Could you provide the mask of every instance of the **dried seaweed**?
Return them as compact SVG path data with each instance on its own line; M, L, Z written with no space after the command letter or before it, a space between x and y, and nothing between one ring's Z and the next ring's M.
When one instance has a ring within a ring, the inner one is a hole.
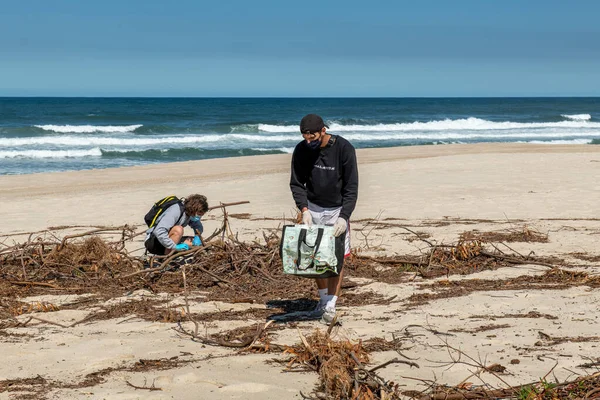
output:
M306 371L304 370L316 371L320 377L320 382L316 391L318 398L337 399L399 399L398 387L395 383L384 380L375 373L373 369L365 368L369 363L369 354L363 347L361 342L354 343L349 340L333 340L327 333L317 330L306 338L300 333L302 344L292 347L288 347L285 351L290 357L286 365L287 370Z
M460 238L464 240L477 240L483 242L525 242L530 243L534 242L543 243L548 243L548 235L526 226L499 231L491 232L482 232L477 230L467 231L461 234Z

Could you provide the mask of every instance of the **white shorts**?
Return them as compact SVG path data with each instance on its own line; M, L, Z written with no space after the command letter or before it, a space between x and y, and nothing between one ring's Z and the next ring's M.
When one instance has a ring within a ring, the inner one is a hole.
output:
M339 216L342 207L329 208L325 208L317 205L308 201L308 208L310 212L313 219L313 223L319 225L334 225ZM350 245L350 224L348 220L346 232L345 241L345 250L344 257L349 257L351 248Z

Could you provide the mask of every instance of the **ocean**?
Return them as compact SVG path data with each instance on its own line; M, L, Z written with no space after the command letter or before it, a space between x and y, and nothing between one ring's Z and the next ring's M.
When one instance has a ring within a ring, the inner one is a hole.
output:
M506 142L558 144L600 144L600 98L0 98L0 175L106 168L181 161L266 154L291 153L296 143L301 140L298 125L303 115L313 112L321 115L329 126L329 132L343 136L360 148L488 142Z

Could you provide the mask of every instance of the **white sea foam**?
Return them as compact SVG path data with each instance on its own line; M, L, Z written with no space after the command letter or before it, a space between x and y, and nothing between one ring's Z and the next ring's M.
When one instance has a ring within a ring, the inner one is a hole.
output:
M257 142L268 142L285 147L292 146L303 139L296 133L288 134L266 134L262 135L246 134L238 134L163 136L111 137L89 135L83 136L49 136L18 138L3 138L0 142L0 148L18 148L30 146L90 147L111 147L136 149L140 147L161 149L168 145L176 147L186 146L230 148L250 147ZM561 125L551 128L535 129L530 126L526 129L483 130L471 129L403 131L385 130L350 131L342 133L344 137L352 141L389 141L408 140L449 141L493 139L526 140L584 138L595 138L600 137L600 123L596 128L588 121L586 128L571 128Z
M231 129L230 133L239 132L256 132L257 129L260 130L260 124L243 124L239 125L236 125L231 127Z
M561 116L564 118L571 119L569 120L583 121L587 121L591 120L591 115L589 114L573 114L575 115L562 114Z
M474 130L486 130L484 131L519 129L567 128L600 128L600 123L589 122L583 118L583 114L569 121L532 123L523 123L506 121L502 122L495 122L473 117L462 119L448 119L425 122L397 123L392 124L350 125L344 125L337 123L333 123L329 124L331 132L371 132L376 131L395 132L418 131ZM299 133L299 129L297 125L277 125L259 124L258 129L264 132L279 133L290 132Z
M125 133L132 132L144 125L109 126L80 125L33 125L36 127L44 130L49 131L60 133L97 133L101 132L106 133Z
M517 143L523 143L544 144L590 144L592 141L592 139L574 139L570 140L555 140L543 141L537 140L521 141L517 141Z
M18 138L5 138L0 141L0 147L14 147L32 145L84 146L150 146L168 144L195 144L229 142L237 140L246 141L268 141L275 142L292 140L297 141L301 140L298 135L288 136L279 135L275 136L262 136L242 134L227 134L225 135L204 135L182 136L158 137L145 136L132 138L128 137L66 136L49 136Z
M275 133L284 132L289 132L300 133L299 129L299 125L278 125L262 124L258 124L258 130L264 132L271 132Z
M49 136L22 138L8 138L0 141L0 147L35 145L83 146L147 146L167 144L177 144L198 143L217 142L226 135L216 135L208 136L191 136L169 137L149 137L147 136L136 138L104 137L92 136Z
M351 141L387 141L404 140L453 141L483 139L509 139L514 140L532 138L562 138L575 136L578 137L590 137L594 138L600 136L600 126L598 129L572 130L564 129L522 130L485 131L471 130L404 132L385 131L377 132L347 132L343 134L343 137ZM250 141L259 141L278 142L285 141L298 142L302 139L297 134L286 136L268 136L258 137L251 135L228 135L234 136L238 139Z
M228 135L224 135L224 140L229 140L233 139L252 142L263 142L265 141L270 142L293 141L298 141L303 140L299 134L285 135L271 135L273 136L263 135L259 136L255 135L241 134L230 134Z
M264 151L264 152L276 150L285 153L292 154L294 149L295 148L289 147L281 147L277 148L251 148L251 150L258 151Z
M68 158L79 158L93 156L101 156L102 154L100 147L88 150L22 150L0 151L0 159L17 158L47 159Z

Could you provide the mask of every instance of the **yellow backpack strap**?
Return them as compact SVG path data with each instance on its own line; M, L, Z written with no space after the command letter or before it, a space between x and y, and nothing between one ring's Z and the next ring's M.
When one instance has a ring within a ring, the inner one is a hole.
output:
M160 210L156 213L156 215L152 221L150 225L150 227L151 229L154 225L158 217L162 212L163 211L162 209Z
M176 199L176 196L172 195L172 196L165 197L165 198L159 201L155 204L156 207L160 207L170 201ZM160 208L154 217L149 227L152 228L156 222L158 218L162 213L165 210L162 208Z
M177 196L170 196L166 197L157 203L158 206L160 206L169 201L175 198Z

